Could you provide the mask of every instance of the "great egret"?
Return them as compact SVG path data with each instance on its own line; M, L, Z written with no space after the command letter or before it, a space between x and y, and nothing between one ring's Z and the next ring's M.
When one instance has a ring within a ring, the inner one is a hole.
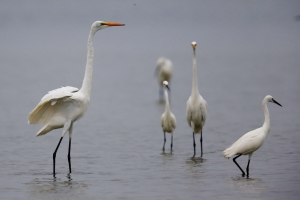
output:
M187 121L190 127L192 128L193 132L193 139L194 153L193 157L195 157L196 153L196 151L195 134L200 133L201 154L201 158L203 156L202 135L202 130L205 123L207 112L207 104L206 102L200 94L198 88L197 76L196 57L196 42L192 42L191 44L193 48L193 75L192 92L187 102L187 107L186 111L187 115Z
M173 141L173 132L176 127L176 119L174 115L170 110L169 100L168 97L168 93L167 89L170 90L168 86L168 82L167 81L163 81L165 97L165 110L161 117L161 124L164 134L164 138L163 151L165 150L166 136L166 132L170 133L171 135L171 151L172 153Z
M40 136L45 134L49 132L54 129L63 128L62 135L56 148L53 154L53 176L55 176L55 163L56 153L65 134L69 130L69 144L68 155L69 171L71 174L71 158L70 154L71 146L72 132L73 124L75 121L83 116L89 104L92 84L92 80L93 60L94 56L93 41L94 34L99 30L103 29L107 27L116 26L124 26L124 24L113 22L109 22L97 21L92 24L89 35L88 40L87 46L88 50L87 55L87 59L85 73L81 89L80 90L74 87L67 86L57 89L50 91L43 97L38 105L29 113L28 120L28 124L41 124L44 126L37 132L36 136Z
M173 66L171 61L169 59L162 57L160 57L157 61L157 65L155 70L155 74L157 75L159 86L160 84L160 88L159 93L160 99L162 99L163 93L163 81L167 81L170 82L172 77Z
M262 107L264 112L264 116L265 118L263 126L257 129L251 131L245 134L234 143L231 146L225 150L223 152L224 157L228 159L234 155L238 155L233 159L233 161L238 167L242 172L242 176L246 175L245 174L245 173L235 160L242 155L249 155L248 160L247 168L246 169L247 173L247 177L249 177L249 168L250 160L252 156L253 152L254 152L261 147L264 141L269 133L270 129L270 118L269 111L267 106L267 102L271 102L276 104L280 106L283 106L276 101L275 101L273 97L269 95L268 95L263 99L262 103Z

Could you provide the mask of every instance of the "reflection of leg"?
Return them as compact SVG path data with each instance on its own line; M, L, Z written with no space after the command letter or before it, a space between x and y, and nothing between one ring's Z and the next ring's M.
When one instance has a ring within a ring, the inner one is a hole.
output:
M203 151L202 138L202 130L201 133L199 134L201 134L200 138L201 150L201 158L203 155Z
M193 134L193 141L194 153L193 157L195 157L196 153L196 149L195 136L194 131Z
M53 175L55 178L55 164L56 154L59 147L63 138L64 137L61 137L57 146L53 154Z
M236 161L236 159L242 155L243 154L240 154L234 158L233 157L233 161L238 167L242 172L242 176L246 175L245 174L245 173L242 169L238 164Z
M172 153L173 143L173 133L171 136L171 151Z
M246 170L247 172L247 176L249 179L249 168L250 160L249 158Z
M164 131L164 142L162 150L165 151L165 147L166 139L166 135Z

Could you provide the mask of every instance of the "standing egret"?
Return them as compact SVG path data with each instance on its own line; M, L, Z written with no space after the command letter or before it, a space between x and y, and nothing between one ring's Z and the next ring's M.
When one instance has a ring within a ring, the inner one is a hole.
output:
M186 111L187 115L187 121L190 127L192 128L193 132L193 139L194 153L193 157L195 157L196 153L196 151L195 134L200 133L201 154L201 158L203 156L202 135L202 130L205 123L207 112L207 104L206 102L200 94L198 88L197 76L196 57L196 42L192 42L191 44L193 48L193 75L192 92L187 102L187 107Z
M169 59L162 57L161 57L157 60L157 64L155 72L156 76L157 75L159 86L160 84L159 95L160 99L162 99L163 93L163 81L167 81L170 82L172 77L173 66L171 61Z
M264 141L269 133L270 129L270 116L269 111L267 106L267 102L271 102L276 104L280 106L283 106L276 101L275 101L273 97L269 95L268 95L263 99L262 103L262 107L264 112L264 116L265 118L263 126L257 129L251 131L245 134L241 137L234 143L228 148L225 150L223 152L224 157L228 159L234 155L238 155L233 159L233 161L238 167L242 172L242 176L246 175L245 174L245 173L235 160L242 155L249 155L248 160L247 168L246 169L247 173L247 177L249 177L249 168L250 160L252 156L253 152L254 152L261 147Z
M167 89L170 90L168 86L168 82L167 81L163 81L165 97L165 110L161 117L161 124L164 134L164 138L163 151L165 150L166 136L166 132L170 133L171 135L171 151L172 153L173 141L173 132L176 127L176 119L174 115L170 110L169 100L168 97L168 93Z
M67 86L57 89L50 91L43 97L38 105L29 113L28 120L28 124L41 124L44 126L37 132L36 136L40 136L45 134L49 132L54 129L63 128L62 135L56 148L53 154L53 176L55 176L55 165L56 153L65 134L69 130L69 144L68 155L69 171L71 174L71 158L70 154L73 124L75 121L83 116L89 104L92 84L92 80L93 60L94 56L93 41L94 34L99 30L103 29L107 27L116 26L124 26L124 24L113 22L109 22L97 21L92 24L89 35L88 40L87 46L88 50L87 55L87 59L85 73L81 89L80 90L74 87Z

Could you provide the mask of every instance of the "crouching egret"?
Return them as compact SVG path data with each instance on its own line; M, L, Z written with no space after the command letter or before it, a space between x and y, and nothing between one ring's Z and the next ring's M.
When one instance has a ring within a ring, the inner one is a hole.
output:
M162 99L163 93L163 81L167 81L170 82L172 77L173 66L171 61L169 59L162 57L160 57L157 61L157 65L155 71L156 77L157 75L159 86L160 84L159 95L160 99Z
M200 94L198 88L197 76L196 57L196 42L192 42L193 52L193 75L192 92L187 102L187 110L186 108L187 121L190 127L192 128L193 132L193 139L194 153L193 157L195 157L196 153L196 151L195 134L200 133L201 154L201 158L203 155L202 134L202 130L205 123L207 112L207 104L206 102Z
M248 160L247 168L246 169L247 173L247 177L249 177L249 168L250 160L252 156L253 152L254 152L261 147L264 141L269 133L270 129L270 116L269 111L267 106L267 102L271 102L276 104L280 106L283 106L276 101L275 101L273 97L269 95L268 95L263 99L262 103L262 107L264 112L264 116L265 118L263 126L257 129L251 131L245 134L234 143L228 148L225 150L223 152L224 157L229 159L231 157L235 155L237 155L233 160L233 161L238 167L242 172L242 176L245 176L245 172L243 170L238 164L235 160L242 155L249 155Z
M29 113L28 120L28 124L41 124L44 126L37 132L36 136L44 135L54 129L63 128L62 135L56 148L53 154L53 176L55 176L55 165L56 153L65 134L69 130L69 144L68 155L69 171L71 174L71 158L70 154L71 148L71 143L73 124L75 121L83 116L89 104L91 91L92 81L93 59L94 58L93 41L94 34L99 30L103 29L107 27L116 26L124 26L124 24L113 22L109 22L97 21L92 24L89 35L88 40L87 46L88 50L87 55L87 59L85 73L81 89L76 89L78 88L68 86L53 90L49 92L43 97L38 105Z
M163 81L165 97L165 110L161 117L161 123L162 129L164 133L164 142L162 150L164 151L165 150L166 136L166 132L170 133L171 135L171 151L172 153L173 141L173 132L176 127L176 119L173 113L171 112L169 102L168 96L168 92L167 89L170 90L168 86L168 82L167 81Z

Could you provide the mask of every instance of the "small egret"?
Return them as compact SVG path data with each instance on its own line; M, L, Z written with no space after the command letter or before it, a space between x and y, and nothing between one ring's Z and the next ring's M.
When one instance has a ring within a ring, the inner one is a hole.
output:
M187 107L186 111L187 115L187 121L190 127L192 128L193 132L193 139L194 153L193 157L195 157L196 153L196 151L195 134L200 133L201 154L201 158L203 155L202 134L202 130L205 123L207 112L207 104L206 102L200 94L198 88L197 76L196 57L196 42L192 42L193 52L193 75L192 92L187 102Z
M165 150L166 136L166 132L170 133L171 135L171 151L172 153L173 141L173 132L176 127L176 119L174 115L170 110L169 100L168 97L168 93L167 89L170 90L168 86L168 82L167 81L163 81L165 97L165 110L161 117L161 124L164 134L164 142L162 150L164 151Z
M68 86L53 90L49 92L43 97L38 105L29 113L28 120L28 124L41 124L44 126L37 132L36 136L44 135L54 129L63 128L62 135L56 148L53 154L53 176L55 176L55 165L56 153L65 134L69 130L69 144L68 155L69 171L71 174L71 158L70 154L71 148L71 143L73 124L75 121L83 116L89 104L92 84L92 80L93 60L94 56L93 41L94 34L99 30L103 29L107 27L116 26L124 26L124 24L113 22L109 22L97 21L92 24L89 35L88 40L87 46L88 50L87 55L87 59L85 73L81 89L80 90L74 87Z
M267 102L271 102L276 104L280 106L283 106L276 101L275 101L273 97L269 95L268 95L263 99L262 103L262 107L264 112L264 116L265 118L263 126L257 129L251 131L245 134L241 137L234 143L228 148L225 150L223 152L224 157L229 159L231 157L235 155L237 155L233 160L233 161L238 167L242 172L242 176L246 175L245 174L245 173L235 160L242 155L249 155L248 160L247 168L246 169L247 173L247 177L249 177L249 168L250 160L252 156L253 152L254 152L261 147L264 141L269 133L270 129L270 116L269 111L267 106Z
M159 95L160 99L162 99L163 93L163 81L168 81L170 83L172 76L173 67L172 63L169 59L162 57L160 57L157 61L157 65L155 71L155 73L158 79L158 82L160 86Z

